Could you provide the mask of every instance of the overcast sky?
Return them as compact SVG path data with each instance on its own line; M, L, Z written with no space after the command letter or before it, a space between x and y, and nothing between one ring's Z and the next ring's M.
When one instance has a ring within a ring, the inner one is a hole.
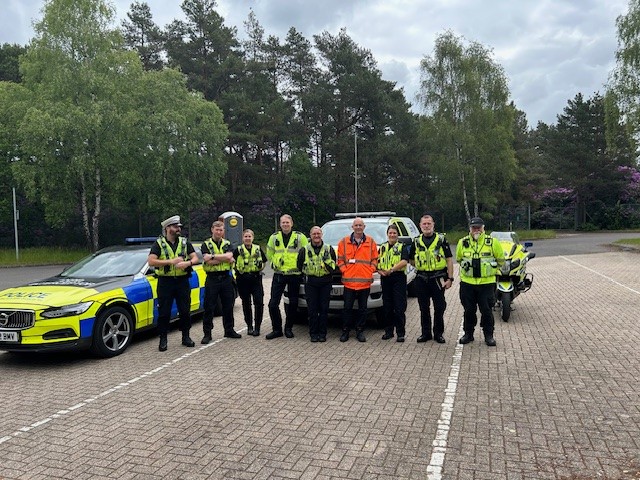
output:
M580 92L588 99L596 92L604 93L604 85L614 64L614 55L617 45L615 19L628 11L628 0L218 0L219 12L225 19L226 26L236 26L240 36L244 35L244 23L251 8L268 35L275 35L283 41L289 28L293 26L309 40L316 34L327 31L335 35L342 27L358 45L371 51L385 79L395 82L404 89L407 100L414 105L420 78L419 63L422 58L433 53L434 40L440 34L448 30L493 50L495 60L503 67L508 78L511 96L517 107L526 113L530 126L535 127L538 121L554 123L570 99ZM32 22L41 18L42 0L2 0L2 14L0 18L0 43L16 43L26 46L33 34ZM155 22L162 27L175 18L184 19L179 0L147 0ZM111 0L120 18L124 18L131 4L130 0Z

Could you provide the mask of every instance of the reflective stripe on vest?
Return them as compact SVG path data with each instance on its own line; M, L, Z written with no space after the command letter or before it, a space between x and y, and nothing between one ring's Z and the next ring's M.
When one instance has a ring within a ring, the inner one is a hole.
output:
M186 259L187 253L187 241L186 237L178 237L178 243L175 252L164 236L160 236L156 241L160 247L161 253L159 260L170 260L182 256ZM178 269L173 265L166 265L159 267L155 267L155 276L170 276L175 277L188 275L186 270Z

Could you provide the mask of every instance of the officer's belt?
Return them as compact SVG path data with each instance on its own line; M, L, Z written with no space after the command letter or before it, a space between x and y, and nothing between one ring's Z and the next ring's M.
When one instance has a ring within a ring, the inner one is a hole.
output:
M442 277L447 277L448 275L446 270L428 271L423 271L417 270L417 276L428 279L432 279Z
M230 276L229 270L224 270L226 271L220 271L206 272L207 274L207 276L217 277Z

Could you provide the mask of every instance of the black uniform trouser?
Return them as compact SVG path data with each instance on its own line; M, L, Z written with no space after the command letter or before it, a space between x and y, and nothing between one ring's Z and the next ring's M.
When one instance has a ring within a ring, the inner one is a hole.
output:
M312 283L308 282L304 284L308 311L309 333L311 337L318 336L327 336L327 327L330 297L332 287L332 283Z
M370 292L370 288L356 290L344 287L344 298L343 321L343 331L347 332L355 327L356 332L365 330L367 311L367 303ZM357 299L358 305L357 317L354 326L353 317L353 307Z
M383 305L386 323L385 326L385 332L393 335L394 329L398 337L404 337L406 333L405 329L406 321L407 295L406 274L398 272L381 278Z
M443 278L437 279L434 277L426 277L422 275L418 275L415 280L416 282L416 292L420 309L421 319L421 334L427 336L432 336L432 330L431 301L433 301L434 310L433 315L433 337L443 336L444 330L444 315L446 308L445 291L437 281Z
M245 322L249 328L253 328L255 323L255 328L259 330L263 319L264 301L264 292L262 280L262 275L259 273L247 273L238 275L237 280L238 292L242 302L242 306ZM255 315L253 315L252 306L252 299L255 310Z
M210 335L213 328L213 321L214 313L218 298L220 298L222 309L222 317L224 332L226 333L234 330L234 323L233 310L235 301L235 297L232 278L228 271L221 274L215 273L208 273L205 282L205 299L204 297L205 309L203 319L203 330L205 335Z
M472 336L477 322L476 311L479 308L481 315L481 321L480 325L483 331L485 336L493 336L494 328L494 320L492 308L494 301L495 283L477 285L461 282L459 294L464 310L464 332Z
M282 316L280 310L280 302L284 293L285 288L287 289L289 301L288 305L285 305L285 313L286 317L285 324L285 329L291 329L293 325L293 320L298 308L299 291L302 280L302 276L298 274L287 275L276 273L273 277L271 288L271 297L268 305L273 331L282 332Z
M191 327L190 306L190 294L191 290L188 275L174 277L166 277L162 276L158 277L157 286L158 312L158 333L162 336L168 334L172 308L174 300L175 300L179 316L179 324L180 330L184 333L188 333Z

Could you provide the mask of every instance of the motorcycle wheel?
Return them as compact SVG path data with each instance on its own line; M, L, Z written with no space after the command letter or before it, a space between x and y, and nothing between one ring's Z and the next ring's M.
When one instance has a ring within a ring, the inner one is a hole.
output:
M502 319L504 322L508 322L510 317L511 311L511 297L510 293L503 293L501 296L501 309Z

